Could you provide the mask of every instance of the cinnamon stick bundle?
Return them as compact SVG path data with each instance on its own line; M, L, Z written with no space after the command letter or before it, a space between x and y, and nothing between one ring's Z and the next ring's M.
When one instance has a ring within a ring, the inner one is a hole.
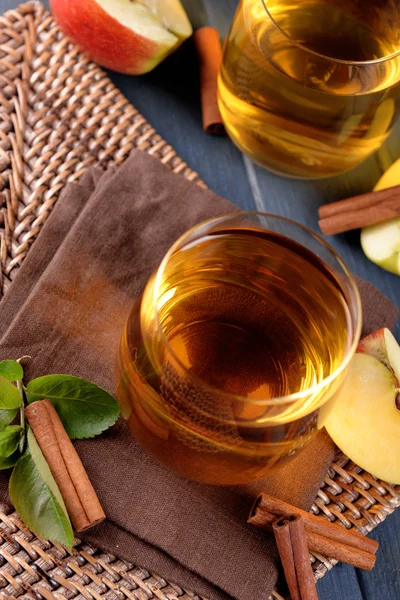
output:
M273 524L273 530L284 572L292 600L318 600L315 582L309 555L303 517L291 515L277 520Z
M321 231L326 235L332 235L375 224L400 215L400 185L378 191L374 191L347 199L331 203L320 207L319 212L320 219L319 224Z
M218 31L212 27L205 26L200 28L194 33L193 37L199 61L200 71L200 84L203 126L205 132L216 135L223 135L225 131L218 105L217 98L217 83L219 70L222 62L222 47Z
M365 570L372 570L376 560L375 554L378 548L378 543L371 539L320 518L263 493L256 499L247 522L253 525L265 528L272 531L273 525L277 518L293 515L303 517L307 536L307 544L310 551L316 552Z
M48 465L59 488L74 528L79 533L99 523L105 519L105 514L81 461L55 409L49 400L42 400L31 403L25 410L25 414Z

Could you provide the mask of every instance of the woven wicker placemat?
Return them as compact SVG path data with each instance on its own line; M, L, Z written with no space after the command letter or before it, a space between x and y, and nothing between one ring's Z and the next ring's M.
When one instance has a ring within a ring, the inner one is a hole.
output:
M82 55L60 32L51 16L39 2L30 2L0 17L0 297L6 292L66 182L78 180L88 166L105 167L122 163L135 146L153 155L176 172L204 186L198 177L113 85L104 72ZM44 542L26 528L15 513L10 514L0 505L0 598L75 599L93 600L175 600L200 600L199 596L140 568L78 541L71 552L56 544ZM350 528L355 527L367 534L400 505L400 488L375 479L340 454L324 479L311 511ZM334 565L334 561L313 553L311 557L316 579L320 578ZM277 591L273 598L283 600Z

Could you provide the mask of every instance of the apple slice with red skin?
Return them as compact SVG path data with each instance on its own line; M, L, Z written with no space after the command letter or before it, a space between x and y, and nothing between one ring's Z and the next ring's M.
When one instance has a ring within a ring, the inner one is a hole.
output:
M392 371L399 385L400 385L400 347L393 335L387 328L383 328L367 336L361 340L355 352L368 354L374 357L384 364L388 369Z
M151 70L180 45L182 41L191 35L192 29L185 12L179 0L50 0L51 9L62 31L69 37L96 62L105 67L127 74L142 74Z
M362 340L355 355L351 361L346 379L336 398L324 424L330 436L337 445L348 457L365 470L377 477L394 484L400 484L400 347L388 329L381 329Z

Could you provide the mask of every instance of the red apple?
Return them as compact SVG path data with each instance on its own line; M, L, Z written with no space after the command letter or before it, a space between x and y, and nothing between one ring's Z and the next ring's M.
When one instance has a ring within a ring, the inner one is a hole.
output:
M324 424L329 434L340 449L352 460L371 474L391 483L400 484L400 347L388 329L381 329L362 340L350 364L347 377Z
M96 62L105 67L127 74L143 74L153 69L185 39L191 35L192 31L191 25L179 0L50 0L51 9L62 31L69 37Z

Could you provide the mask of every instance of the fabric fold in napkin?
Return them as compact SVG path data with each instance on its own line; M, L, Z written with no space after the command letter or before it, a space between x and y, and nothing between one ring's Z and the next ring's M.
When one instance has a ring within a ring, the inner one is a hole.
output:
M174 174L154 158L136 150L120 168L101 173L91 169L79 183L67 186L0 306L0 359L32 356L26 364L27 378L52 373L67 373L87 378L115 394L114 365L120 333L133 301L174 240L188 228L209 217L238 210L228 202ZM321 481L335 454L335 447L323 431L309 446L284 469L263 481L244 486L230 487L207 486L181 479L158 464L141 449L121 420L102 437L77 442L76 446L108 517L105 523L87 532L83 538L103 549L153 571L212 600L233 597L239 600L267 600L277 580L278 570L275 546L270 536L245 524L254 498L261 489L308 510L315 498ZM360 286L365 308L364 334L380 326L393 327L397 316L396 308L371 285L361 282ZM1 498L5 500L7 485L6 476L0 475Z

